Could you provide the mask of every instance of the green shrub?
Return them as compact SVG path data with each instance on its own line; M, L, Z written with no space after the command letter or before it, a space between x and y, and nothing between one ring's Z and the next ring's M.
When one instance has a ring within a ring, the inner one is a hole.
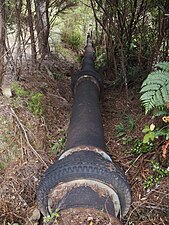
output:
M151 187L156 184L160 184L161 179L165 177L169 176L169 170L161 167L159 163L155 161L153 162L152 163L152 169L153 175L149 175L147 179L144 184L145 189L147 189Z
M98 68L98 69L102 67L106 66L106 53L104 52L98 51L96 57L96 68Z
M12 85L12 91L14 91L17 97L25 97L29 95L29 91L24 90L20 85L18 82L14 82Z
M84 40L80 31L79 30L71 29L73 30L69 30L63 31L62 36L62 38L63 42L67 43L73 50L79 50L82 46L84 42Z
M56 212L53 212L49 215L45 217L44 218L44 222L46 223L53 222L57 222L57 220L60 216L59 211L61 210L58 208L54 211Z
M135 140L133 148L131 149L131 153L134 155L139 155L145 153L151 152L153 148L153 146L154 146L152 142L143 143L143 141L139 139Z
M22 101L23 98L27 105L29 110L35 115L37 115L41 116L43 113L43 109L42 102L44 95L38 92L36 93L32 93L28 91L23 89L18 82L14 82L12 86L12 88L16 95L16 103L17 103L19 102L21 105ZM14 104L17 105L19 105L18 104Z
M37 115L42 116L43 112L42 102L44 95L40 93L34 93L34 95L33 93L28 101L28 109L35 115Z
M164 137L166 139L164 140L169 140L169 128L165 126L161 128L157 127L153 124L149 125L151 126L145 125L145 126L143 130L144 135L145 134L143 138L143 143L148 143L149 141L153 141L158 138L160 137Z
M130 115L123 115L122 119L122 123L120 123L115 126L116 134L117 132L117 137L121 137L125 136L128 132L130 132L134 129L135 125L135 123L133 117Z
M68 44L72 46L73 49L79 49L82 44L82 38L80 32L72 32L68 37Z
M64 148L66 139L64 138L66 137L62 137L58 139L57 142L52 143L52 151L56 153L57 153L61 152Z
M0 163L0 170L3 170L5 167L5 163L1 162Z

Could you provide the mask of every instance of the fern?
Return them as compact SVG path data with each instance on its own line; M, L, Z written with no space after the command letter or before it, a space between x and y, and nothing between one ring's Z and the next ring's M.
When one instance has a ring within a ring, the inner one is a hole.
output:
M169 62L161 62L157 64L156 67L162 70L169 72Z
M162 109L164 108L167 102L169 102L169 62L162 62L160 63L156 65L156 66L161 69L149 74L145 81L143 83L141 89L141 96L140 98L142 103L145 108L145 113L146 113L155 108Z

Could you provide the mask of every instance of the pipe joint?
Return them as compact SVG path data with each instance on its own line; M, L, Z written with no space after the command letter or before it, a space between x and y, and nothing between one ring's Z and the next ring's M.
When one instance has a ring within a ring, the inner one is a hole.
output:
M89 80L97 86L99 94L103 89L103 81L100 75L96 71L90 70L81 70L81 71L76 74L76 75L72 77L72 83L71 81L72 88L74 95L76 92L76 90L79 85L80 84L84 81Z
M73 153L82 151L86 151L90 152L88 151L94 152L100 155L106 160L110 162L112 162L112 160L108 154L104 151L103 150L93 146L78 146L67 150L63 153L62 154L59 158L59 160L60 160L68 156L68 155L72 155Z

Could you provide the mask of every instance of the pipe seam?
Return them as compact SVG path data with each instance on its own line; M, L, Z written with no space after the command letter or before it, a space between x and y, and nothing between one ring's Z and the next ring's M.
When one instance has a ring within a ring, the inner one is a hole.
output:
M100 91L100 86L96 78L92 76L85 74L79 78L76 82L74 89L74 93L75 95L78 86L84 81L88 80L95 84L97 88L99 93L100 93L101 89Z
M83 146L79 146L72 148L71 148L67 150L60 156L58 160L60 160L76 152L83 151L92 151L96 152L96 153L101 155L104 159L110 161L108 162L112 162L112 160L108 154L103 151L103 150L93 146L85 146L81 145Z

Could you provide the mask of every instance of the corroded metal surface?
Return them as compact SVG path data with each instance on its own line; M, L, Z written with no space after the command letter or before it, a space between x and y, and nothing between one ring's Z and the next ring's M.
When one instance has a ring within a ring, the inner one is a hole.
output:
M48 197L48 206L51 212L54 207L57 208L63 209L65 208L69 208L67 204L68 199L67 198L72 194L72 190L74 190L78 188L82 188L80 190L81 195L77 194L72 197L76 196L76 205L74 199L72 200L73 204L72 207L80 207L84 206L85 207L90 208L90 206L94 206L92 208L99 208L113 216L117 216L120 212L120 203L119 198L117 194L113 189L106 185L97 181L86 179L77 179L79 180L69 181L71 182L62 183L55 188L51 191ZM83 195L83 191L81 190L85 187L89 187L98 196L94 198L94 202L91 202L93 197L89 196L90 192L91 191L87 190L87 195ZM87 198L91 198L88 200L87 202ZM70 206L70 201L69 204Z

